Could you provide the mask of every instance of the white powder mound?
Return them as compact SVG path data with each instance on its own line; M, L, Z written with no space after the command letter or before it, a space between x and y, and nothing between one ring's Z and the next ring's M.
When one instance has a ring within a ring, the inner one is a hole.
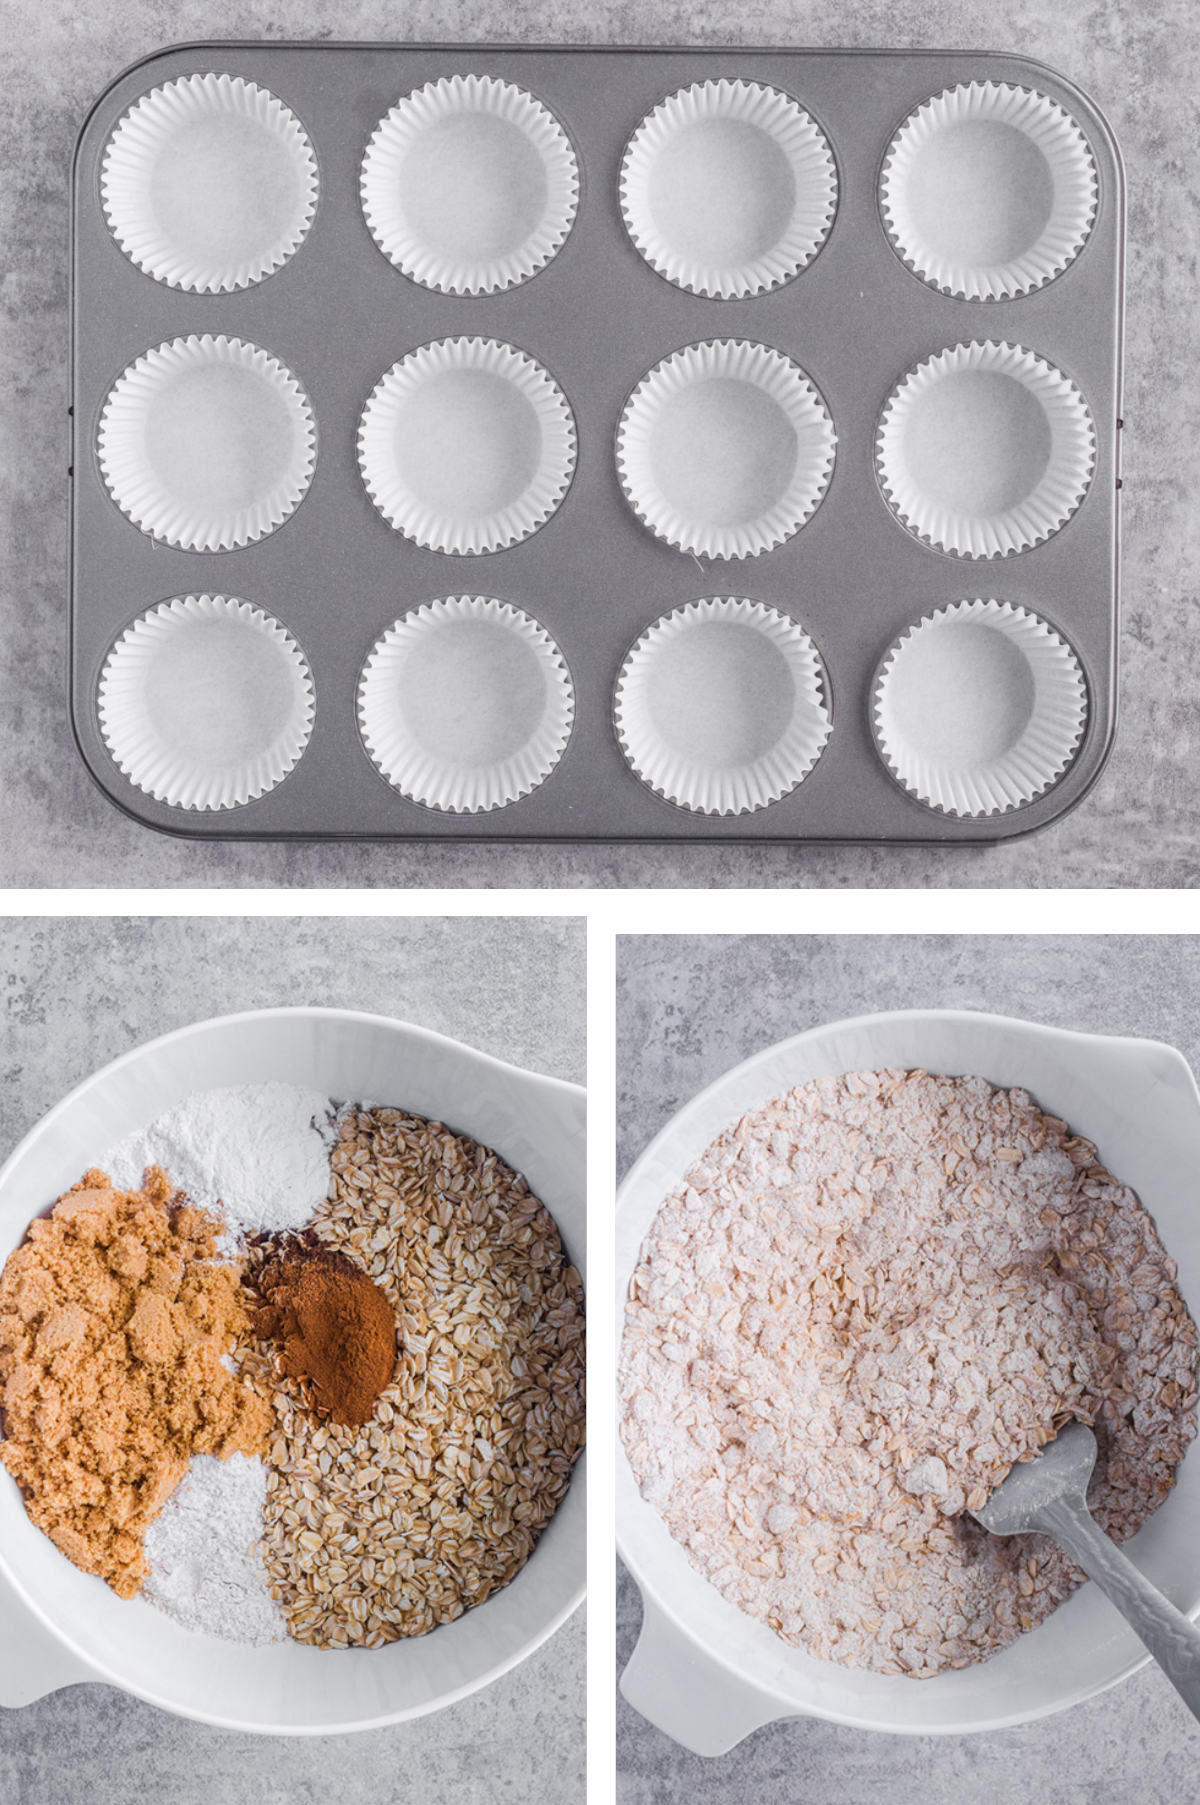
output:
M330 1183L330 1151L336 1136L336 1106L321 1093L277 1082L199 1091L109 1151L99 1164L119 1188L140 1188L146 1167L157 1163L197 1207L224 1216L231 1241L252 1231L279 1232L302 1227L328 1195Z
M267 1473L262 1460L235 1454L226 1461L203 1455L194 1457L187 1474L146 1533L144 1547L152 1569L142 1592L148 1601L187 1630L258 1646L288 1639L283 1613L268 1590L266 1570L255 1546L262 1537Z

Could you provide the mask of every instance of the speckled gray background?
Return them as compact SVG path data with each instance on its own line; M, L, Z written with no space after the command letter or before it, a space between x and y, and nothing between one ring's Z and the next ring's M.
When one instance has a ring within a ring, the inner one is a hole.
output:
M584 928L574 919L257 920L253 919L0 919L0 1158L68 1090L118 1054L159 1032L232 1010L298 1003L359 1008L415 1021L515 1064L577 1083L585 1077ZM75 1686L19 1711L0 1710L0 1802L13 1805L325 1805L580 1805L584 1792L585 1623L581 1610L534 1656L491 1686L445 1711L393 1729L310 1741L249 1737L178 1720L107 1686Z
M647 937L618 940L618 1164L621 1174L685 1101L747 1056L806 1028L870 1011L914 1007L964 1007L1022 1016L1068 1028L1146 1036L1171 1042L1200 1070L1200 940L1188 938L1042 937ZM630 1805L1012 1805L1190 1805L1200 1794L1200 1729L1159 1671L1152 1667L1097 1700L1045 1720L994 1734L952 1738L878 1736L812 1720L768 1726L720 1760L703 1760L683 1750L618 1699L618 1801ZM619 1570L617 1636L619 1666L632 1652L641 1616L637 1587Z
M499 9L475 0L417 0L400 11L381 0L348 0L334 12L314 0L127 0L118 8L108 0L6 0L0 124L5 180L0 183L0 241L5 245L0 340L0 399L9 427L0 456L0 881L15 885L735 885L1190 886L1200 878L1200 802L1194 720L1200 669L1198 549L1200 315L1195 305L1198 211L1196 94L1200 89L1200 41L1187 0L1116 0L1051 7L1043 0L839 0L758 0L734 9L707 0L539 0ZM75 133L91 99L124 65L166 42L237 35L455 40L766 43L922 46L1013 50L1051 62L1091 92L1109 116L1125 152L1130 182L1129 371L1126 401L1124 709L1117 751L1094 793L1064 823L995 851L864 848L225 846L172 841L124 819L93 787L74 750L65 708L67 173Z

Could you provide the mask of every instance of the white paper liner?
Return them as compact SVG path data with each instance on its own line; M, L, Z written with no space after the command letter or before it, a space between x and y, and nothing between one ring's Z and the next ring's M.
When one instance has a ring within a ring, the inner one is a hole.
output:
M1029 350L1006 343L976 342L947 349L911 371L886 401L876 440L877 475L883 494L903 524L923 542L960 557L983 559L1012 555L1043 542L1064 526L1085 497L1095 464L1096 438L1089 410L1077 387L1049 362Z
M837 172L830 147L817 125L788 94L754 82L720 80L695 84L670 96L645 118L625 149L620 178L620 201L626 227L638 251L657 272L682 289L717 299L742 298L764 293L790 280L813 260L831 230L837 203Z
M294 114L266 89L228 73L182 77L143 96L120 120L106 148L101 167L101 199L110 232L131 261L153 279L188 292L215 293L239 290L259 282L286 262L304 241L315 214L318 189L317 165L310 140Z
M190 810L223 810L249 803L277 786L296 765L310 737L314 713L313 683L304 653L279 621L261 609L236 598L201 594L176 597L144 613L120 636L108 654L97 689L100 728L112 758L131 783L160 802Z
M1061 274L1077 257L1090 233L1097 209L1098 177L1089 145L1077 123L1058 103L1033 90L990 82L975 82L951 88L925 102L901 125L885 157L879 193L884 224L901 258L922 280L946 293L974 300L1008 299L1032 292Z
M634 773L656 793L684 809L714 815L737 815L761 809L793 790L812 770L832 730L820 659L812 640L789 615L745 598L711 598L688 604L659 619L641 636L624 661L615 688L614 719L619 743Z
M97 445L100 468L114 501L134 524L159 541L186 549L220 551L250 544L275 530L293 512L310 485L315 462L316 435L312 409L294 376L272 355L240 339L205 335L176 339L147 352L124 372L108 396L100 420Z
M487 597L453 596L428 603L395 622L374 646L363 669L358 688L358 718L365 749L382 775L413 802L451 813L477 813L507 806L538 787L556 766L569 739L574 716L574 692L569 672L556 644L536 621L507 602Z
M453 76L430 84L403 98L378 125L368 145L362 166L360 188L365 220L384 255L415 283L449 294L474 295L499 292L529 280L555 256L569 233L579 201L577 160L565 132L542 103L521 88L495 77Z
M458 337L422 346L396 364L382 377L366 403L359 428L358 455L363 480L376 508L391 525L420 546L458 555L490 553L528 538L555 512L566 494L574 470L576 442L574 420L564 394L548 372L525 353L494 340Z
M873 725L880 756L904 788L928 806L954 816L973 817L1007 812L1033 800L1056 782L1071 762L1083 738L1087 713L1086 687L1080 664L1067 642L1043 620L1025 608L990 598L958 601L919 621L890 648L874 688Z
M742 340L717 340L685 347L650 370L628 400L617 433L617 462L621 483L632 508L649 531L681 551L722 559L759 555L793 536L815 512L831 479L837 435L823 399L802 369L776 349Z

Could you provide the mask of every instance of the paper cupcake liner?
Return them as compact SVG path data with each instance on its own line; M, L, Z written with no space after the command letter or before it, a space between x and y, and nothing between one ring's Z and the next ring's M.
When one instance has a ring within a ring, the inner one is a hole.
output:
M639 253L661 275L680 288L716 299L743 298L764 293L790 280L812 261L831 230L837 203L837 172L828 141L807 113L788 94L753 82L721 80L695 84L670 96L645 118L625 149L620 178L620 202L626 227Z
M540 101L512 83L474 75L452 77L428 84L400 101L378 125L366 149L359 188L365 220L384 255L414 282L443 293L461 295L496 293L529 280L557 254L570 230L578 206L579 180L575 155L563 129Z
M834 426L822 398L803 370L777 350L745 341L719 340L685 347L650 370L628 400L616 434L618 472L627 499L640 520L655 535L681 551L721 559L759 555L793 536L815 512L831 480L836 442Z
M614 721L620 746L634 773L660 796L682 808L711 815L739 815L761 809L793 790L810 773L827 741L832 725L820 659L812 640L790 617L753 600L713 597L688 604L659 619L640 638L624 660L615 688Z
M1033 352L1007 343L977 342L946 349L908 374L886 402L876 440L877 478L886 500L906 528L925 543L956 556L983 559L1012 555L1041 543L1065 526L1086 495L1095 464L1096 438L1090 413L1080 392L1062 372Z
M928 100L904 122L890 144L881 176L880 203L886 230L903 262L922 280L945 293L972 300L999 300L1028 294L1063 273L1086 244L1097 210L1098 178L1090 147L1075 120L1057 103L1036 91L992 82L975 82L954 87Z
M496 598L455 596L428 603L394 623L372 648L359 681L357 706L361 735L369 757L383 776L411 801L449 813L477 813L504 807L537 788L555 768L568 742L574 717L574 693L569 673L557 645L535 619Z
M880 757L903 787L929 807L954 816L975 817L1007 812L1035 799L1059 780L1079 749L1086 726L1087 696L1082 669L1071 647L1051 626L1027 609L1004 601L962 600L920 620L894 644L884 658L873 694L873 726Z
M396 364L382 377L365 405L358 434L358 463L371 500L389 524L419 545L445 553L464 555L494 552L529 537L555 513L569 488L577 452L574 421L564 394L546 370L526 354L496 340L458 337L424 345Z
M163 803L189 810L221 810L243 805L274 789L298 763L310 736L314 712L313 682L303 651L277 619L243 600L205 594L174 597L143 614L119 637L107 656L97 690L101 733L116 764L133 785Z
M181 78L144 95L120 120L106 148L101 166L101 196L108 227L125 255L151 278L173 287L197 293L231 292L256 284L286 262L304 241L315 214L318 189L317 166L311 143L295 115L267 90L236 76L209 74Z
M115 503L137 527L163 543L187 549L217 552L250 544L272 532L290 516L308 489L315 464L316 438L313 412L295 377L272 355L238 338L204 336L179 338L148 351L123 373L106 400L99 424L97 447L100 469Z

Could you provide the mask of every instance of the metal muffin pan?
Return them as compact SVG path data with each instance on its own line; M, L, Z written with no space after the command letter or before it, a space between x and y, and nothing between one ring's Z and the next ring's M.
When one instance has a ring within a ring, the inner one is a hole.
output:
M157 829L200 838L994 842L1047 824L1082 799L1104 765L1116 724L1124 184L1118 147L1097 107L1065 78L1022 57L954 52L627 49L230 43L172 48L129 69L99 98L80 135L74 166L70 663L71 716L81 753L96 782L124 812ZM580 204L566 242L531 279L496 294L446 295L411 281L381 253L364 218L358 187L364 150L378 124L402 96L444 77L473 75L509 81L536 97L564 128L578 163ZM684 554L655 536L635 515L617 478L616 435L624 405L647 371L678 350L722 338L769 346L798 363L827 405L838 439L831 482L807 524L774 550L729 560ZM188 293L148 277L120 250L104 218L99 177L106 144L128 107L162 83L209 72L243 77L274 94L300 121L315 152L320 184L316 216L300 248L273 275L233 293ZM390 526L368 496L355 451L362 409L384 372L419 346L455 336L496 339L530 355L559 383L574 417L578 458L565 498L541 528L506 550L463 556L422 549ZM1088 242L1061 275L1020 298L971 301L937 291L907 269L885 232L878 198L882 163L895 131L927 99L977 80L1033 90L1062 105L1086 136L1099 188ZM1061 529L1029 550L993 559L960 558L924 545L898 521L880 491L873 457L880 415L892 390L912 370L949 347L984 340L1025 347L1057 367L1083 394L1095 429L1095 462L1085 500ZM673 286L636 249L620 213L619 180L623 151L644 118L677 89L715 80L755 82L790 95L824 132L837 166L837 212L824 246L796 277L749 299L713 299ZM174 339L208 334L244 339L279 360L297 380L316 416L317 457L311 487L280 528L237 550L188 552L155 541L125 518L104 484L96 450L100 416L114 383L145 351ZM741 815L704 815L665 801L630 771L613 728L614 686L627 651L658 618L705 597L744 597L791 617L812 637L822 661L834 727L810 775L775 803ZM548 779L515 802L482 813L453 813L407 800L371 764L355 716L359 676L373 645L396 620L441 597L491 596L532 617L556 642L574 681L574 719L566 749ZM1044 618L1073 648L1088 686L1086 735L1063 777L1029 804L984 818L954 817L920 803L893 778L876 751L869 718L874 679L892 643L924 615L977 596L1018 605ZM307 657L316 702L310 740L290 774L258 800L207 811L160 804L121 774L100 733L98 678L113 643L139 615L176 596L234 596L280 621Z

